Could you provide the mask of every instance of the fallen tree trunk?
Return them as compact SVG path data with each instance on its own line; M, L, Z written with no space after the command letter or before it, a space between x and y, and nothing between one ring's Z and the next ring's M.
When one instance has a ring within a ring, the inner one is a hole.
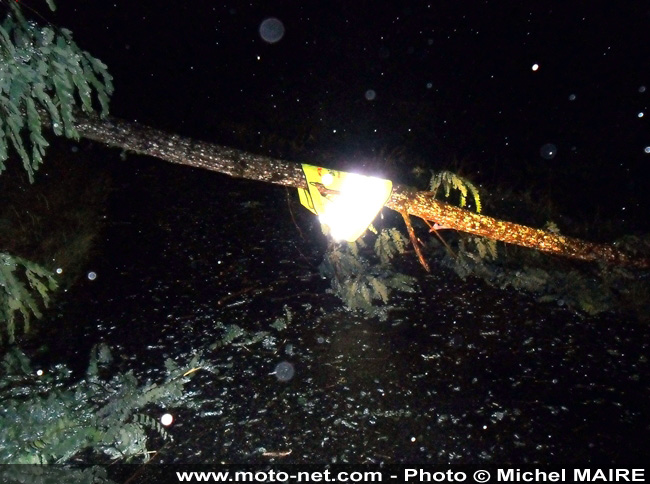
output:
M260 181L284 186L308 188L301 166L297 164L162 132L149 127L112 118L80 117L76 123L76 127L82 137L136 153L155 157L170 162L218 172L234 177ZM631 257L611 245L590 243L579 239L567 237L474 213L435 199L432 192L414 190L406 186L394 185L392 194L385 207L443 225L448 228L550 253L570 258L636 266L645 268L650 267L650 260Z

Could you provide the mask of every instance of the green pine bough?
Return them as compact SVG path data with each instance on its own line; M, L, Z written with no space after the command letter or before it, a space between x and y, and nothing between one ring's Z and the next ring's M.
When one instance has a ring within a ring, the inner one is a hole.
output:
M42 134L42 112L50 118L48 124L55 134L77 139L79 135L75 127L74 111L79 104L85 113L94 113L93 93L101 108L101 116L107 115L110 96L113 92L112 76L108 73L106 65L76 45L69 30L40 25L25 19L18 3L11 1L10 12L0 26L0 173L5 169L10 147L19 155L31 182L43 159L48 143ZM48 1L50 8L55 7Z
M10 349L0 364L0 464L65 464L82 452L88 451L125 461L147 461L151 455L148 449L149 436L157 434L164 441L171 441L172 437L157 419L143 413L151 405L167 408L193 405L183 387L198 369L211 369L200 361L200 355L194 355L187 364L180 366L170 359L165 362L166 376L163 381L141 384L131 371L108 376L112 357L107 345L93 347L86 377L77 382L70 381L70 370L59 364L50 372L37 376L28 358L16 348Z
M21 316L25 334L29 331L31 317L42 318L40 299L43 306L48 307L50 300L50 295L58 286L52 273L41 266L31 261L5 253L0 253L0 343L4 340L4 332L10 344L14 342L17 322Z
M113 93L112 77L103 63L78 47L69 30L40 25L24 18L19 2L4 2L10 11L0 26L0 174L4 171L12 149L20 158L31 182L42 161L49 144L42 133L44 122L57 135L77 139L79 134L75 126L74 110L80 107L86 113L94 113L94 101L99 103L102 116L108 115L109 96ZM7 334L9 342L14 342L18 315L22 316L25 332L28 331L32 317L41 318L39 299L47 307L51 292L58 287L50 272L35 263L6 253L0 253L0 343ZM54 2L47 0L48 7L55 10Z

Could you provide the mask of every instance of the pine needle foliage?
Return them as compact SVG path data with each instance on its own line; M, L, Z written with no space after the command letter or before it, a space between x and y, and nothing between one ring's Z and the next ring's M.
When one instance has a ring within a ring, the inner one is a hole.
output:
M483 277L489 280L490 274L490 263L497 261L499 255L497 247L496 241L488 238L476 236L462 237L458 240L458 246L456 256L451 264L455 272L464 280L469 276Z
M397 272L388 264L370 264L368 260L360 255L356 246L352 248L347 244L333 244L321 264L320 269L321 274L331 280L331 291L342 300L346 307L351 310L359 310L371 316L376 316L383 320L387 317L388 303L392 290L407 292L415 292L415 278ZM391 229L386 231L382 231L384 239L383 245L394 248L383 252L384 256L389 258L398 250L389 244L402 244L402 240L390 231L397 229Z
M268 330L252 331L246 330L235 324L227 324L217 321L215 324L215 330L221 331L221 337L210 346L210 350L215 350L230 345L238 347L248 347L261 341L263 346L267 348L273 347L277 343L277 338ZM293 318L293 314L288 306L284 306L284 315L276 318L269 326L276 332L284 331L291 323Z
M495 260L498 256L497 241L486 237L476 236L472 236L467 238L470 244L474 246L476 250L475 258L477 256L481 259L488 259ZM464 244L460 244L459 251L466 251Z
M163 382L140 384L132 372L120 373L110 378L104 376L111 360L108 348L103 344L93 350L85 379L71 383L69 370L61 364L50 373L37 377L31 367L29 359L16 348L8 352L1 364L3 372L0 381L0 463L35 464L65 463L84 450L104 454L114 459L129 460L136 458L146 461L149 454L147 450L148 436L146 432L152 430L168 441L172 438L157 421L141 411L150 405L158 405L166 408L185 404L183 388L195 368L202 366L197 355L182 368L169 358L165 364L167 375Z
M467 206L467 201L468 195L471 195L477 213L481 212L482 206L479 193L477 187L470 181L450 171L443 170L437 173L433 173L429 183L429 188L435 195L441 187L444 191L444 197L448 199L451 195L452 189L459 192L459 206L463 208Z
M24 333L29 332L31 317L42 318L40 305L37 301L39 298L45 308L49 305L51 292L58 287L52 273L34 262L5 253L0 253L0 327L0 343L4 340L2 332L6 332L9 343L15 342L16 322L22 317Z
M22 484L26 483L41 484L57 484L61 483L70 484L117 484L108 478L108 472L104 467L98 466L94 466L82 468L74 468L66 466L6 465L0 466L0 481L4 484Z
M80 105L83 112L93 112L93 91L101 109L102 116L108 114L109 98L113 91L112 79L105 64L77 46L69 30L39 25L23 16L19 3L11 1L9 13L0 27L0 173L6 168L4 162L8 159L10 146L18 153L32 183L35 172L42 162L48 143L42 134L42 116L48 116L52 129L56 135L77 139L79 135L74 126L74 110Z
M404 253L408 246L408 240L400 231L395 228L387 228L389 229L384 229L379 233L374 245L374 249L382 264L388 264L396 255Z

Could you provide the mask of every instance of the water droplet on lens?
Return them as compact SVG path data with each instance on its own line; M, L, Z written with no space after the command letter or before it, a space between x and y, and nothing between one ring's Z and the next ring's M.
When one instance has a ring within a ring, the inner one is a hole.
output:
M543 145L540 149L540 153L541 157L548 160L552 159L556 156L557 152L557 146L551 143L548 143Z
M284 361L277 364L274 371L276 378L280 381L285 382L290 380L294 376L295 370L293 365L288 362Z
M263 21L260 25L259 30L260 35L265 42L271 43L275 43L279 41L284 36L285 30L283 23L279 19L275 18L268 18Z

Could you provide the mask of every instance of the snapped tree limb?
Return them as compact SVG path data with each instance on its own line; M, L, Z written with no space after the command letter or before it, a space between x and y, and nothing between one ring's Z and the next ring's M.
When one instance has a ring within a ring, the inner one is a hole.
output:
M112 118L101 119L93 116L78 116L76 127L81 136L107 145L158 158L170 162L214 171L234 177L260 181L284 186L308 188L301 165L171 134L138 124ZM435 199L432 192L415 190L409 187L394 184L392 193L385 206L396 211L440 224L448 228L485 237L566 257L590 261L601 261L612 264L622 264L646 268L650 267L650 260L646 258L635 258L610 245L593 243L481 215Z

